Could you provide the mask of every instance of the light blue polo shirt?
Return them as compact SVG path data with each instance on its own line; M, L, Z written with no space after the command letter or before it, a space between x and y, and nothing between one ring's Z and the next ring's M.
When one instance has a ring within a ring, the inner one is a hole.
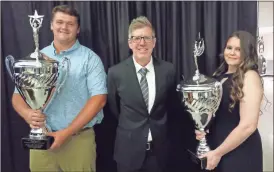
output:
M59 92L55 92L53 96L44 110L43 113L46 114L46 126L51 130L60 130L65 128L69 126L72 121L73 121L90 98L93 96L101 94L107 94L106 79L106 74L101 60L98 55L88 48L80 44L78 40L76 40L75 44L69 49L65 51L62 51L57 55L53 43L53 42L48 46L42 49L41 52L47 56L60 62L60 65L64 57L67 57L70 61L70 68L67 77L63 86L61 87ZM96 124L101 123L103 116L103 109L85 126L88 127L92 127ZM64 72L61 72L63 78Z

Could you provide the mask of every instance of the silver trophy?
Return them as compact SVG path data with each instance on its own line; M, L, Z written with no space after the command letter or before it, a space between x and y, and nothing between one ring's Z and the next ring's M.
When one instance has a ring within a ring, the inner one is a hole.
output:
M196 129L204 133L205 127L209 124L211 120L218 108L220 104L222 96L222 84L217 80L213 78L208 77L202 74L200 74L197 61L197 57L201 56L204 50L204 41L200 37L199 33L199 38L195 41L194 50L194 58L196 69L195 74L192 78L188 80L184 80L177 86L177 90L181 93L182 97L182 101L185 106L187 111L191 116L195 124ZM200 164L202 169L206 168L206 158L200 158L200 156L211 150L210 149L204 136L200 141L195 153L189 150L191 157L195 162Z
M33 109L42 111L49 102L53 94L57 93L65 81L69 68L69 62L68 58L63 58L65 59L61 63L46 56L39 51L39 42L38 33L39 29L42 25L43 18L44 16L38 14L36 9L34 15L29 15L30 19L30 24L33 30L33 34L35 45L35 51L25 58L21 60L15 60L13 56L8 55L5 60L6 67L18 91L26 103ZM51 145L53 141L53 137L46 136L47 131L46 126L38 129L31 129L30 133L28 137L22 138L22 144L25 149L48 149Z

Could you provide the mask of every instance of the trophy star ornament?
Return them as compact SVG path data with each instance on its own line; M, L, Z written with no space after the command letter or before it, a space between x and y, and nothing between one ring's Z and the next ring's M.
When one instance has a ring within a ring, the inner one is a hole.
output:
M35 10L34 15L28 15L29 17L35 19L39 19L44 17L44 15L38 15L37 10Z

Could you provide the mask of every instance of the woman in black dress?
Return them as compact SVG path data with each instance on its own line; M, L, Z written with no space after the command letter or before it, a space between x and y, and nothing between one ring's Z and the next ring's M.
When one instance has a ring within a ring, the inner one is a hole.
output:
M228 39L223 54L224 60L214 74L217 79L222 82L223 88L223 94L220 106L216 114L216 116L209 129L208 140L212 150L205 154L207 158L207 170L212 170L218 172L263 172L262 148L261 139L257 127L260 111L260 107L263 95L263 87L257 66L258 58L256 46L256 41L250 33L243 31L235 31ZM200 139L206 133L201 133L195 130L197 139Z

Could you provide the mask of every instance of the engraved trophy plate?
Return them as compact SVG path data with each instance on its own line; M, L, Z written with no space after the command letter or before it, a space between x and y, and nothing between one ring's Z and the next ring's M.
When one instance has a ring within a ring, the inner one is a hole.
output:
M199 40L195 41L194 50L194 58L196 69L195 74L191 79L187 80L183 80L177 87L177 91L179 91L182 96L182 101L185 106L187 111L191 116L195 124L195 128L200 131L204 131L206 126L209 124L212 118L219 107L222 96L222 85L220 82L213 78L200 74L197 61L197 57L203 53L204 49L204 41L200 37L199 33ZM189 150L188 151L192 160L200 165L202 170L206 168L207 163L205 158L198 158L202 155L211 150L208 145L205 137L200 140L200 141L195 153Z
M39 51L38 33L39 29L42 25L43 18L44 16L38 14L36 9L34 15L29 15L30 19L30 24L33 30L33 34L35 45L35 51L28 56L21 60L14 60L14 57L10 55L7 56L5 60L7 70L15 84L16 88L24 100L32 109L39 110L43 110L48 103L49 103L50 99L55 92L58 92L61 87L64 83L69 69L69 62L68 58L64 58L63 62L61 63L46 56ZM47 130L46 127L36 129L31 129L29 136L22 138L22 144L25 149L48 149L53 142L54 138L46 135ZM64 69L65 77L60 77L62 72Z

